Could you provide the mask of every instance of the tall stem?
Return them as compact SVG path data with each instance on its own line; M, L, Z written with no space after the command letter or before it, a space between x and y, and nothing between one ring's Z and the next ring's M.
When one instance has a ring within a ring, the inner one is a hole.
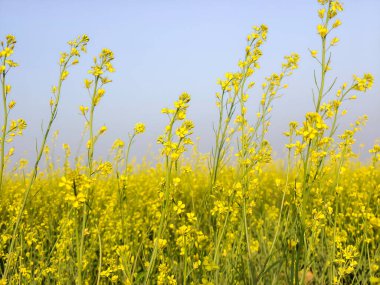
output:
M149 284L150 279L150 275L151 275L154 267L157 256L159 243L159 239L161 239L164 229L166 225L168 212L167 210L170 196L170 190L173 162L168 154L165 157L165 166L166 174L165 181L164 198L161 209L161 213L159 227L154 239L153 251L146 274L144 282L145 285ZM179 109L177 109L170 122L167 134L168 134L167 141L171 142L172 138L173 126Z
M88 163L89 173L89 177L91 177L93 173L93 164L94 148L94 144L95 144L94 140L93 123L94 119L95 101L96 94L98 87L99 76L97 76L95 80L94 89L93 94L91 100L90 116L89 123L89 140L90 142L88 152Z
M3 109L4 114L3 115L3 122L2 131L1 142L0 157L1 161L0 168L0 195L2 194L3 186L3 176L5 165L5 141L7 132L8 124L8 112L6 96L6 92L5 75L6 75L5 71L3 71L1 80L2 88ZM2 64L5 65L5 57Z
M9 247L8 254L9 258L5 266L4 275L3 279L7 279L10 270L13 265L13 258L12 254L14 249L16 237L20 224L23 212L24 212L32 187L36 179L38 172L38 166L43 154L47 139L51 129L53 123L57 115L59 102L60 98L62 84L63 80L62 79L62 74L66 69L68 61L62 67L60 72L59 83L57 89L57 94L54 105L48 125L43 137L42 143L41 143L33 169L32 173L31 178L24 194L24 195L21 207L18 213L11 240L11 243Z

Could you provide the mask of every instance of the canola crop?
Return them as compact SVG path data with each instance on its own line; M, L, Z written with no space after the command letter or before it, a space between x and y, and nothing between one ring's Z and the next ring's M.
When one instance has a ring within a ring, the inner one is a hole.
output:
M245 50L235 72L226 73L224 78L217 80L220 90L215 97L218 116L215 120L213 149L207 154L200 153L192 140L194 125L187 113L192 97L184 91L171 107L162 108L161 112L167 119L167 124L156 142L161 146L159 162L130 163L130 153L133 145L146 130L145 123L137 123L126 141L115 139L108 161L96 157L97 142L107 133L107 126L95 128L97 106L108 96L107 87L112 81L114 54L110 49L102 49L90 68L83 87L89 96L88 105L78 106L85 125L82 139L86 141L86 151L81 157L73 157L69 144L63 144L64 158L60 164L53 161L54 156L48 142L51 136L55 139L58 134L51 131L58 113L62 87L70 77L70 71L86 53L90 38L86 34L68 42L68 51L61 53L59 61L59 79L53 87L50 102L50 116L37 149L36 159L30 163L22 158L10 167L15 150L12 143L28 127L24 119L12 119L12 111L16 105L7 80L18 65L14 60L15 36L9 35L1 42L0 66L3 106L0 148L0 284L278 284L380 284L380 146L376 144L368 150L371 155L371 163L360 163L353 149L357 133L365 126L367 116L360 117L345 130L339 128L340 119L348 112L345 105L373 87L374 79L370 73L355 75L349 83L330 79L331 50L340 40L334 35L342 22L337 18L344 9L340 1L318 0L320 7L317 14L320 22L316 28L321 44L321 50L310 50L310 56L316 60L315 84L312 98L315 108L306 112L303 122L290 122L288 131L283 134L289 139L286 145L287 155L282 161L273 161L270 143L266 137L270 124L271 112L275 112L275 103L286 91L288 77L293 76L301 59L295 52L285 57L277 72L266 77L264 83L256 84L255 78L268 34L267 25L255 26L247 37ZM260 93L259 105L252 108L248 97ZM40 166L45 159L47 168Z

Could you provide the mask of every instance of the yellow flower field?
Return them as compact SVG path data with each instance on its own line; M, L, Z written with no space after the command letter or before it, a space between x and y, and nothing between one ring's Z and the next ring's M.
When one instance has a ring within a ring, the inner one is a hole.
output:
M368 150L371 156L370 163L360 162L353 150L358 131L365 126L367 116L360 117L346 129L339 128L340 119L347 113L346 102L358 99L375 84L371 73L355 74L349 82L335 80L330 71L331 51L339 41L337 37L343 7L339 0L318 0L320 8L317 12L316 31L320 39L320 49L310 49L310 56L315 60L316 68L312 110L306 110L303 122L289 122L286 145L287 155L283 160L272 161L272 149L267 137L272 112L276 112L275 102L286 90L288 76L297 77L296 71L302 58L294 53L285 56L277 71L267 76L265 82L255 82L255 73L260 67L260 60L268 33L267 25L254 26L246 39L246 46L234 72L226 73L223 79L218 80L219 90L215 97L218 114L215 120L213 149L207 154L200 153L193 141L194 124L188 114L192 96L185 92L180 94L172 106L163 107L161 112L167 119L167 125L157 139L161 149L159 160L132 164L129 153L146 129L144 123L137 122L127 141L115 139L108 160L96 157L97 142L108 132L105 125L96 130L97 107L108 94L107 89L112 80L114 53L105 48L95 57L83 84L88 100L87 105L77 106L85 124L83 138L87 151L78 157L72 155L70 145L63 144L64 157L62 161L55 161L50 139L58 134L50 132L58 114L63 85L70 79L70 73L85 55L90 38L84 34L68 42L67 51L60 54L58 80L51 89L50 114L37 147L35 160L12 160L15 150L12 142L22 135L28 124L21 118L13 120L12 111L17 105L9 81L15 68L20 68L15 61L16 37L9 34L0 44L0 74L2 90L2 126L0 144L0 284L255 284L380 284L380 145L375 144ZM251 106L248 99L252 93L261 98L258 106Z

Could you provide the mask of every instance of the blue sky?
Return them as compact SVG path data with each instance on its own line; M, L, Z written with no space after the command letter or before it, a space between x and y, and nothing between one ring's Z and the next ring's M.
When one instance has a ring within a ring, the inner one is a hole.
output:
M21 65L11 73L9 79L13 86L12 94L18 103L11 117L23 117L29 124L24 137L15 139L17 156L34 155L35 137L40 138L40 123L48 120L50 91L58 76L58 60L60 52L67 50L66 42L80 34L87 33L91 39L88 48L88 54L83 56L79 66L74 67L64 87L59 114L53 129L60 129L58 144L69 143L74 153L79 143L83 124L78 107L87 104L88 98L82 83L94 58L104 46L114 51L116 73L111 75L112 83L107 86L107 93L96 112L96 126L107 125L107 134L99 142L96 154L104 156L116 138L126 139L135 122L141 121L147 124L147 132L139 138L133 149L133 155L140 157L147 153L149 144L156 150L155 140L165 126L166 117L159 113L162 107L170 106L181 92L186 91L193 96L188 117L194 120L196 127L194 137L200 136L200 151L209 152L212 146L212 123L217 120L214 95L218 90L217 79L223 77L224 73L237 70L237 62L242 57L245 44L245 38L252 26L264 23L269 27L268 41L263 48L262 67L256 76L257 83L261 83L264 77L279 70L284 56L296 51L301 56L300 67L288 81L289 87L282 98L273 105L272 124L268 137L278 157L282 156L285 139L282 133L287 130L288 122L294 120L301 121L305 113L312 109L313 70L319 68L309 55L308 49L319 49L320 45L315 26L319 23L317 1L302 0L242 1L100 1L96 0L56 1L1 0L0 35L3 39L7 33L15 34L18 41L13 58ZM345 0L345 11L340 15L343 25L334 32L341 42L333 49L331 79L338 77L338 83L350 82L353 74L361 75L365 72L372 72L375 77L375 84L373 89L347 105L349 112L342 125L346 125L360 115L367 114L370 119L365 129L359 134L358 143L365 143L368 149L380 135L380 18L380 0ZM256 89L251 94L252 100L248 108L252 115L256 113L260 90Z

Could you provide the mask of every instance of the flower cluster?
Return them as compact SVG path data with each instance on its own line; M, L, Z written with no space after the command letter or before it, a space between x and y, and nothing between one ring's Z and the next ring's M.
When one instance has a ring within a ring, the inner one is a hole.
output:
M163 145L162 154L169 157L173 160L178 160L182 153L186 150L185 146L193 144L193 143L189 136L192 134L194 126L193 122L189 120L185 120L188 107L189 107L188 102L189 103L191 99L190 95L186 93L182 93L174 104L174 109L163 108L161 112L168 115L169 119L169 123L165 129L165 134L158 137L157 142L158 143ZM182 123L175 129L175 123L182 121ZM177 135L178 139L176 141L173 137L174 133Z

